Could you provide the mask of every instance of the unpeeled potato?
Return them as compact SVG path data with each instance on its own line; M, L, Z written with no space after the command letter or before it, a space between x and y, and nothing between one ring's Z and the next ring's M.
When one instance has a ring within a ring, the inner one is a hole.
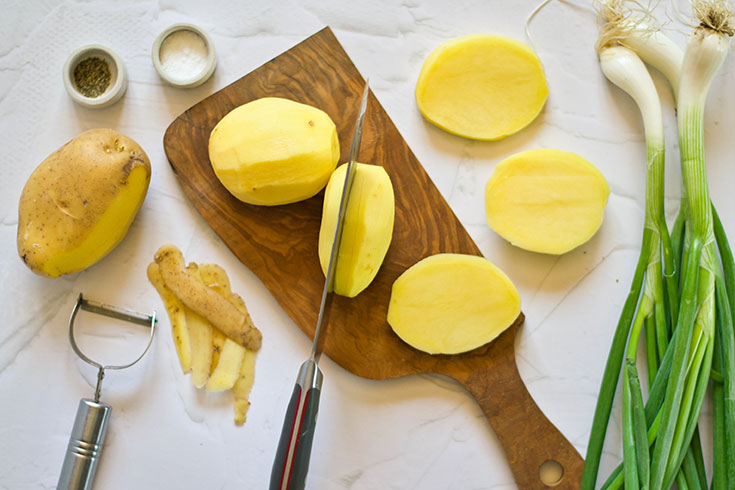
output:
M24 263L35 273L49 277L55 277L80 271L94 264L117 246L126 234L146 195L151 175L150 162L142 148L131 139L111 129L94 129L82 133L50 155L36 168L27 181L20 197L17 242L18 252Z

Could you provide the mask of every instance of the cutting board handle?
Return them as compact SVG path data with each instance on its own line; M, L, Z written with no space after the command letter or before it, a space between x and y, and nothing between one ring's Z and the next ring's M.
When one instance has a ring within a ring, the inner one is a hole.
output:
M517 330L522 322L521 318L515 324L494 341L486 352L477 356L456 356L456 362L447 363L443 373L457 380L471 393L481 407L503 446L518 487L522 490L548 489L552 487L556 490L564 489L577 490L580 485L584 461L574 447L546 417L533 400L520 376L515 362L514 341ZM556 483L548 485L542 481L541 468L545 463L544 473L547 483L549 474L554 474L553 467L558 465L546 461L556 461L564 472Z

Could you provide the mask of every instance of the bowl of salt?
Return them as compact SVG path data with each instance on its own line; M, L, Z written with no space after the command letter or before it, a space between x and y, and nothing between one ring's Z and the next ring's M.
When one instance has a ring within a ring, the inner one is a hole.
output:
M152 58L154 66L160 77L171 85L182 88L189 88L199 86L209 79L214 71L216 64L216 58L213 41L205 31L192 24L174 24L163 31L154 42L152 52Z

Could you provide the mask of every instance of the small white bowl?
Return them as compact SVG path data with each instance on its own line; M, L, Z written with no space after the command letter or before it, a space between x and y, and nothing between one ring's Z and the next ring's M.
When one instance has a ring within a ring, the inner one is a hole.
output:
M158 35L153 44L152 51L152 60L155 68L160 77L172 86L183 88L192 88L201 85L209 79L215 70L216 64L216 55L213 41L209 35L203 30L193 24L179 23L170 26ZM198 35L203 41L207 49L207 58L205 64L200 72L185 79L172 77L163 67L160 56L161 47L169 36L180 31L190 31Z
M64 65L63 72L63 77L65 88L73 100L83 106L91 108L101 108L109 106L118 101L125 93L127 86L126 70L121 58L112 50L102 45L96 44L90 44L79 48L70 54ZM97 97L87 97L80 92L73 81L73 73L78 64L85 59L95 57L105 60L109 68L111 77L110 83L105 91Z

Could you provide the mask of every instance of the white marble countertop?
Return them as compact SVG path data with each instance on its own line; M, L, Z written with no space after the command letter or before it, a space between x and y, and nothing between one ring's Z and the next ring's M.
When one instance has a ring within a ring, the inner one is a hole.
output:
M67 340L67 319L79 291L104 302L161 313L160 330L149 356L129 371L108 374L102 396L115 409L95 488L265 489L285 409L299 365L308 354L311 345L253 274L240 264L188 203L162 152L163 130L184 110L329 24L363 76L370 76L373 91L485 256L507 272L521 292L526 321L515 343L519 370L537 404L583 455L600 380L613 330L631 280L641 235L645 152L639 115L631 100L602 77L593 48L597 30L594 13L582 2L553 2L532 22L531 33L548 78L550 95L542 114L523 132L498 142L474 142L447 134L421 119L412 92L426 54L443 41L466 34L486 31L525 41L524 22L537 1L308 1L239 2L159 1L115 2L111 0L54 2L13 0L4 2L0 19L0 199L2 203L0 368L0 488L16 490L55 487L78 400L93 395L94 373L75 358ZM500 443L476 403L460 386L442 376L426 375L379 382L359 379L326 359L322 360L325 382L307 489L515 489ZM16 253L17 202L26 178L47 155L83 130L111 126L137 140L149 155L154 171L147 198L127 237L108 257L84 272L53 280L33 275ZM223 264L264 335L247 424L235 427L229 396L198 393L180 372L162 303L145 278L145 267L160 244L178 244L188 260ZM511 153L537 147L553 147L578 153L600 167L612 190L603 227L589 243L561 257L534 254L511 247L484 224L483 189L496 164ZM706 141L712 194L731 237L735 237L735 195L732 191L735 114L735 56L731 55L711 88L706 117ZM90 111L71 102L62 85L61 66L71 50L94 41L117 50L128 67L129 85L125 98L111 108ZM202 87L186 90L163 85L150 60L151 44L158 33L175 22L193 22L212 34L219 59L214 77ZM673 102L663 78L654 75L664 103L668 142L667 209L673 217L680 196ZM602 472L617 464L620 450L619 422L612 422ZM672 36L683 45L685 28L675 26Z

